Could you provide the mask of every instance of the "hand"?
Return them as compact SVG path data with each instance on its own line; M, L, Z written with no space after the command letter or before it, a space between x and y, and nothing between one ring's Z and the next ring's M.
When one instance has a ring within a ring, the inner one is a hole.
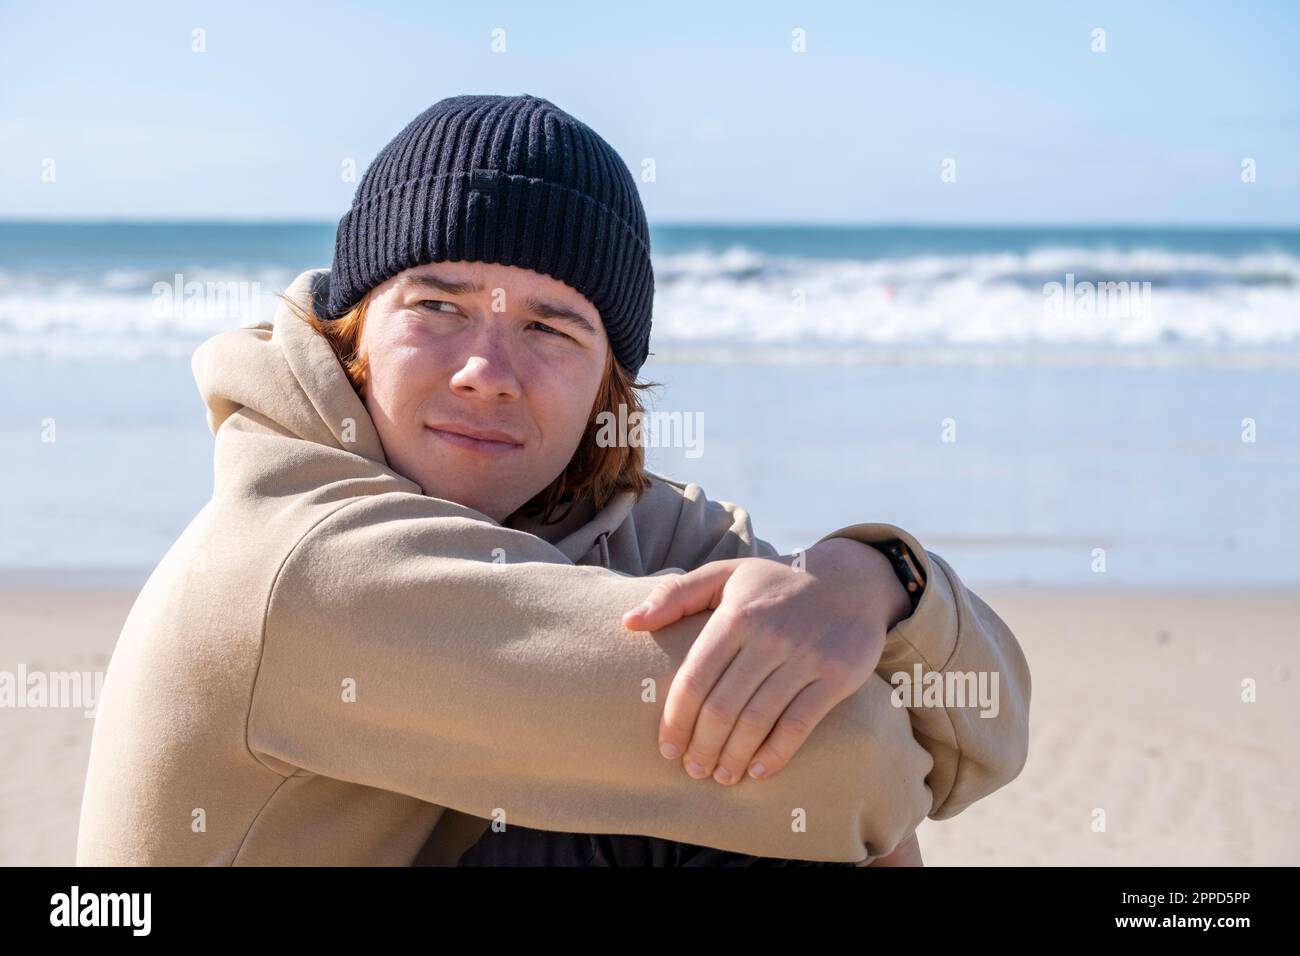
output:
M703 610L715 610L697 637L672 682L660 726L660 750L670 760L680 755L689 774L699 780L710 776L727 786L739 781L746 772L758 779L780 772L830 709L862 687L878 666L888 629L911 612L910 601L885 557L871 547L846 538L830 538L805 552L805 570L795 570L793 555L714 561L690 572L665 578L640 607L624 615L623 624L631 630L651 631Z

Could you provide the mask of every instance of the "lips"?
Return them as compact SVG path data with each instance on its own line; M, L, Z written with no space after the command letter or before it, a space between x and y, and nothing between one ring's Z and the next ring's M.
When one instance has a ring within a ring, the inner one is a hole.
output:
M507 433L488 429L480 429L453 423L440 423L440 424L425 426L436 436L458 447L480 451L507 451L521 448L523 443Z

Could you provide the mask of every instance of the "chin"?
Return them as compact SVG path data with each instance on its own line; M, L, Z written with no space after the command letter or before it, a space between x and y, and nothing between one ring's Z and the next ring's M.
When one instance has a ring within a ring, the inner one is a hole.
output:
M426 496L434 497L453 502L480 512L501 523L513 510L504 510L506 506L495 500L485 500L480 494L476 494L471 490L440 487L432 483L424 487Z

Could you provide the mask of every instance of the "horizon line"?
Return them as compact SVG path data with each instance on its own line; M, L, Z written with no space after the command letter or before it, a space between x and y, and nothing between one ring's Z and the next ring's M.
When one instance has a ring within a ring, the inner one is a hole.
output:
M1282 223L1130 221L1087 221L1059 222L1028 220L953 221L949 220L864 220L858 221L818 220L683 220L650 220L650 228L733 229L915 229L987 231L1032 229L1070 231L1099 230L1135 231L1159 230L1197 232L1221 231L1300 232L1300 223ZM316 226L337 228L337 220L299 217L271 218L200 217L182 218L69 217L23 218L0 216L0 226L42 226L46 225L83 226Z

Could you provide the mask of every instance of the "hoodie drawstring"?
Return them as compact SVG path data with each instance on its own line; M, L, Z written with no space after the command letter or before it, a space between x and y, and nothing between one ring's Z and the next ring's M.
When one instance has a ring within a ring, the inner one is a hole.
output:
M609 532L605 531L598 535L598 540L600 548L602 564L606 569L610 569L610 562L609 551L607 541Z

